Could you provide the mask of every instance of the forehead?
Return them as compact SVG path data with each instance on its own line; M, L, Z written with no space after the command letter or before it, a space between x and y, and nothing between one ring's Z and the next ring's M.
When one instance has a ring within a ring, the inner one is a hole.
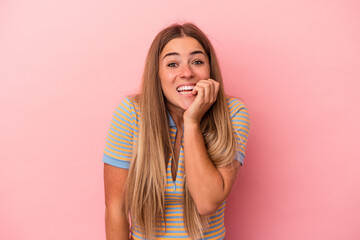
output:
M191 37L183 37L179 38L175 38L170 41L167 43L162 51L160 56L162 56L170 52L176 52L182 54L187 54L195 50L200 50L204 52L205 52L201 44L195 39Z

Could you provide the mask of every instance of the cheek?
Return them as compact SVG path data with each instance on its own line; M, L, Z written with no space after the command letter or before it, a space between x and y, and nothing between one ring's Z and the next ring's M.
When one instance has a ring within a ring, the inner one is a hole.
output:
M167 87L165 86L170 87L173 83L174 85L174 80L176 75L172 72L163 72L160 74L159 75L162 87Z
M171 90L173 86L171 81L169 79L165 78L161 78L161 87L163 92L165 96L165 97L169 97L169 94L171 94Z
M169 82L173 81L174 77L177 75L177 71L171 70L173 71L169 71L170 70L166 71L162 71L162 76L165 81Z
M200 76L201 79L206 79L210 78L210 70L207 68L203 68L205 69L199 69L196 73L196 75Z

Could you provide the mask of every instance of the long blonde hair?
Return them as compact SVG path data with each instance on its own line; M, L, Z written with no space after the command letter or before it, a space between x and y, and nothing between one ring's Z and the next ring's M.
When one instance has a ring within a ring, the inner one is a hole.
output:
M216 101L202 118L201 127L207 150L212 161L217 168L229 165L235 158L236 144L228 109L227 101L224 91L222 78L215 52L210 42L204 33L192 23L186 23L182 25L174 24L160 31L152 43L147 56L143 75L141 93L134 98L140 104L140 115L139 133L136 145L134 149L125 189L125 208L128 216L130 211L131 221L147 239L153 239L155 235L155 228L160 226L164 232L167 225L160 222L165 220L165 199L166 177L166 165L173 151L170 137L166 101L162 90L158 72L159 68L159 57L164 47L170 40L187 36L196 39L203 47L209 59L210 67L210 78L220 82L220 89ZM209 217L200 215L187 187L185 172L184 177L184 191L183 198L185 227L191 239L203 238L203 232L208 227Z

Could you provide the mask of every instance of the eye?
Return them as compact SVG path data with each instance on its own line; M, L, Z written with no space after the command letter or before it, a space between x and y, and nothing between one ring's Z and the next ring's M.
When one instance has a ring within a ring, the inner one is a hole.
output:
M200 60L197 60L193 62L195 65L200 65L204 63L204 62Z
M178 65L175 63L170 63L166 65L169 67L176 67Z

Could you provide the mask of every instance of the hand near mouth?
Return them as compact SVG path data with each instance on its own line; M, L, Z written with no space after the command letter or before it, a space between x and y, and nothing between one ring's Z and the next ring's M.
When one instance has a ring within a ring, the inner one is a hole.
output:
M194 100L187 110L185 111L183 116L184 122L200 124L201 119L203 116L217 99L218 92L220 87L220 83L212 79L202 80L198 81L192 92L196 96Z

